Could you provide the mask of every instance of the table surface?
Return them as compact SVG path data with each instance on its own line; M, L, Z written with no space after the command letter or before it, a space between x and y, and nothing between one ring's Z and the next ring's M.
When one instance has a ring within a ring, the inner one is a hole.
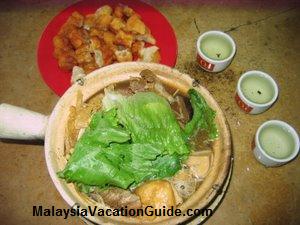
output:
M300 100L300 66L299 62L300 54L300 11L294 2L276 1L260 1L257 5L245 0L243 4L236 0L215 1L156 1L149 2L163 13L171 23L176 33L179 48L176 69L191 75L210 91L225 113L231 129L234 149L234 165L232 179L224 200L212 217L205 224L300 224L300 172L299 157L289 164L276 168L265 168L256 161L251 150L251 143L256 130L261 123L270 119L279 119L288 122L299 131L300 127L299 112ZM63 2L56 0L41 1L33 0L21 0L17 1L0 1L0 101L27 108L45 114L49 114L59 99L44 83L39 74L36 62L36 49L39 38L47 23L62 9L74 2L69 0ZM66 220L61 217L32 217L33 206L64 208L68 207L55 188L48 174L44 157L43 147L41 143L7 142L0 142L0 223L8 225L17 224L84 224L79 218L71 217ZM243 72L252 69L262 70L272 75L278 83L280 91L279 99L271 109L261 115L247 115L238 108L234 100L234 96L237 80ZM211 74L201 71L195 61L195 42L200 33L213 29L228 31L237 43L237 53L231 65L223 73Z

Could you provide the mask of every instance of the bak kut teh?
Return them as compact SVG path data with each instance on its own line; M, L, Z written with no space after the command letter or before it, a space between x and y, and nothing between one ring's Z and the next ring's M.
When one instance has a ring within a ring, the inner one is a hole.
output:
M190 89L187 96L182 94L179 90L165 85L149 70L143 70L140 78L133 78L126 82L110 85L87 101L82 103L82 95L78 93L77 105L71 107L66 129L65 154L68 160L64 168L57 173L59 177L69 183L73 183L80 194L84 195L93 201L106 207L115 208L127 207L132 208L143 208L150 205L155 208L169 207L178 207L190 198L202 184L209 173L214 155L212 144L218 139L218 131L215 122L216 113L206 102L199 92L194 89Z

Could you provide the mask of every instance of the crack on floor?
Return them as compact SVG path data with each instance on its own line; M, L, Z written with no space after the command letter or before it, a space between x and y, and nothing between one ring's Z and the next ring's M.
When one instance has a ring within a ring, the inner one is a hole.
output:
M194 23L196 28L198 32L199 34L200 32L200 30L197 24L196 18L194 18Z
M262 22L271 18L273 18L286 13L295 9L296 9L295 6L294 8L290 8L286 10L281 11L275 14L268 16L265 17L257 20L251 21L247 21L247 22L234 27L231 27L230 29L223 31L226 33L227 33L238 30L241 27L248 26Z

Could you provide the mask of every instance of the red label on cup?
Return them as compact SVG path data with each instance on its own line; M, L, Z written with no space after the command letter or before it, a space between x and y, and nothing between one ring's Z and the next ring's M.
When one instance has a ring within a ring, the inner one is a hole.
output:
M240 108L242 109L247 113L249 113L253 108L249 106L241 100L241 99L237 93L236 92L235 99Z
M213 71L215 65L210 63L206 61L198 54L197 55L197 60L200 65L206 69L210 71Z

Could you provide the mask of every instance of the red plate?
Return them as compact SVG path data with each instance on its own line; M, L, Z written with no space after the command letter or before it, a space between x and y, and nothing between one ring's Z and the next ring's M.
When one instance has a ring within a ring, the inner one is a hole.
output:
M107 4L113 7L120 3L128 6L141 15L143 21L150 29L152 34L157 41L156 45L160 48L161 59L161 63L169 66L174 67L176 63L177 55L177 43L174 31L165 17L157 10L153 7L145 3L139 1L121 0L85 0L87 1L82 1L68 7L53 18L44 31L40 39L38 48L37 57L39 69L42 76L47 85L59 96L63 95L66 90L70 87L70 83L71 73L61 70L58 66L57 60L53 57L54 47L52 41L53 37L58 33L61 27L67 20L70 15L75 11L77 11L84 15L94 13L100 6Z

